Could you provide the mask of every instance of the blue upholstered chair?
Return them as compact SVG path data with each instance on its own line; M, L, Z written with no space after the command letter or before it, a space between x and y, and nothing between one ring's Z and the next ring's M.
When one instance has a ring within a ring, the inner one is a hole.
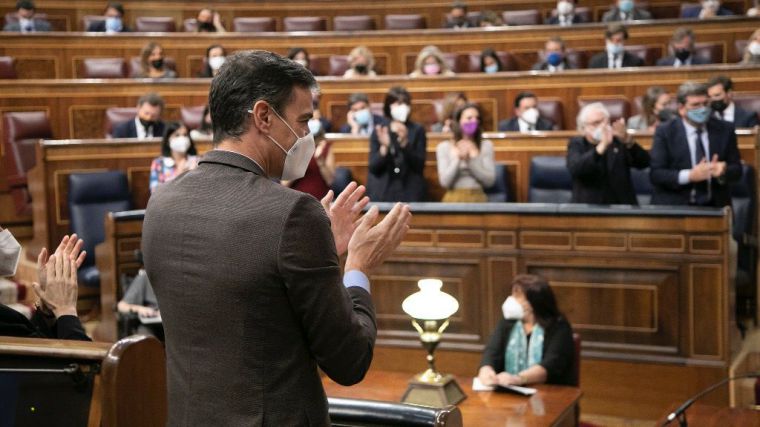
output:
M342 192L345 187L353 181L352 173L350 169L345 167L336 167L334 179L331 187L336 197Z
M495 166L495 182L493 186L484 190L490 202L510 202L508 188L508 175L506 165L497 163Z
M630 168L631 179L638 202L640 206L650 204L653 187L649 176L650 170L649 168L642 169Z
M530 171L528 201L532 203L569 203L572 197L572 178L567 168L565 156L536 156L531 159Z
M84 248L87 252L87 257L77 273L80 286L91 290L99 290L100 282L100 273L95 264L95 246L104 241L104 223L107 212L115 212L129 210L131 206L131 198L126 175L120 171L73 174L69 175L69 187L68 202L70 214L70 233L76 233L85 243Z

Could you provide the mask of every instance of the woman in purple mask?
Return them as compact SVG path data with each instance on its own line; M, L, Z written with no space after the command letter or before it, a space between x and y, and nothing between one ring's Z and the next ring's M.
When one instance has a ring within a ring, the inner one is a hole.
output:
M437 147L436 152L438 176L441 186L447 190L442 200L447 203L468 202L486 202L487 198L484 189L491 187L495 180L494 150L491 141L482 139L482 128L480 108L475 104L467 103L455 112L453 124L453 140L440 143Z

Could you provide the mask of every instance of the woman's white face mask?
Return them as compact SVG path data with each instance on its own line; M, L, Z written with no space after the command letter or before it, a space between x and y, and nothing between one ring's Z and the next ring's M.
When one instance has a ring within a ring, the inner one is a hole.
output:
M524 317L524 311L523 306L519 303L515 297L509 296L505 301L502 306L502 311L505 319L512 319L519 320Z
M5 230L0 231L0 277L10 277L15 275L20 258L21 252L21 247L9 230L5 229Z

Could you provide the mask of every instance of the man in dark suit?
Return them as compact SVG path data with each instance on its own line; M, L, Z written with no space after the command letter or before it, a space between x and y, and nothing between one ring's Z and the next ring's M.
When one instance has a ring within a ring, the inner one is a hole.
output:
M733 12L729 9L722 7L720 0L703 0L701 3L702 7L687 8L682 11L681 18L697 18L702 19L711 18L717 16L728 16L733 15Z
M710 62L700 57L695 55L695 37L693 32L690 28L682 27L678 27L674 32L670 42L670 49L672 55L658 59L656 66L665 66L680 67L684 66L709 64Z
M106 19L102 21L95 21L90 23L86 30L89 32L103 32L110 33L129 32L132 30L123 23L124 7L119 3L112 2L107 4L104 14Z
M605 32L606 47L605 52L600 52L593 56L589 63L589 68L602 68L615 69L625 67L636 67L644 65L644 61L637 56L625 51L625 42L628 38L628 33L626 27L621 24L611 24Z
M314 141L307 125L313 111L311 92L317 86L309 70L279 55L260 51L244 51L230 57L211 84L209 104L213 122L215 149L207 153L197 168L160 187L151 197L145 214L142 241L145 268L160 305L166 338L168 401L168 425L275 426L329 425L327 402L317 367L337 382L347 386L361 380L370 366L376 334L375 314L370 295L367 274L386 259L403 238L411 219L408 207L398 203L379 224L372 226L379 213L375 206L358 221L356 217L369 200L362 198L365 188L350 184L331 206L331 193L320 203L311 196L279 185L279 179L292 180L303 176L314 151ZM338 255L346 251L345 274L342 279Z
M514 101L515 113L514 117L500 121L498 125L498 131L528 132L535 131L547 131L554 130L554 124L551 120L541 117L537 107L538 100L535 94L531 92L521 92L516 97Z
M360 136L369 136L375 128L375 126L384 123L383 117L371 113L369 99L365 93L354 93L349 96L348 103L347 122L340 127L339 132L349 134Z
M8 23L4 26L3 31L28 33L33 32L47 32L51 31L51 25L44 19L34 17L36 10L33 0L19 0L16 4L16 12L17 21Z
M564 40L558 36L553 36L546 41L544 51L538 55L544 59L533 65L532 70L537 71L548 71L552 72L578 68L567 60L566 51Z
M630 173L630 168L642 169L648 167L650 161L649 154L627 134L624 119L620 119L611 126L609 120L609 113L602 103L592 103L583 107L577 118L577 126L582 135L570 139L567 150L567 167L573 179L572 203L610 204L638 204Z
M164 106L164 102L160 95L153 93L149 93L139 98L137 106L138 110L135 119L121 123L113 127L112 134L112 138L131 138L144 139L162 137L165 129L165 123L161 120L161 116Z
M613 7L603 15L602 22L608 23L607 22L647 20L653 19L651 13L647 10L636 7L634 0L618 0L617 5Z
M738 106L733 100L733 84L731 78L724 76L717 76L710 79L707 84L708 95L710 98L710 105L716 118L733 123L735 128L751 128L759 125L758 114L756 111L747 111Z
M546 23L550 25L570 26L585 22L582 16L575 14L575 6L577 2L576 0L571 1L565 0L561 0L557 2L557 6L552 15Z
M650 176L654 189L651 204L713 206L720 207L729 205L731 201L729 184L740 179L742 172L734 125L711 117L706 85L688 81L680 86L677 93L679 117L661 125L656 129L651 150L651 169Z

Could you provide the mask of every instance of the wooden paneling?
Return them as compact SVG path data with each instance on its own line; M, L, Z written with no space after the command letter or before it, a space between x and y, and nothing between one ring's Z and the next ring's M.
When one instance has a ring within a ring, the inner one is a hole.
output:
M459 31L437 29L394 31L269 33L247 34L127 33L112 35L97 33L0 34L0 55L17 56L19 69L31 74L21 74L21 78L74 78L78 76L79 65L84 58L111 57L131 58L139 55L141 47L150 42L161 43L166 55L174 59L179 77L197 77L207 46L221 43L229 52L246 49L263 49L285 54L293 46L304 47L317 59L339 54L346 55L356 46L364 45L370 48L378 59L378 71L390 75L408 74L419 51L427 45L437 45L443 52L478 53L486 47L509 52L513 55L519 70L530 70L549 36L560 35L565 39L568 47L579 51L598 52L604 49L604 23L569 27L541 26L491 28L485 29L476 28ZM644 21L630 25L628 45L644 45L666 56L670 37L675 29L686 24L694 30L699 42L717 43L722 46L723 56L719 62L730 62L741 55L735 51L735 40L746 40L757 27L755 19L738 16L699 21L691 20L687 22L679 20ZM49 66L48 61L53 61L54 66ZM732 31L724 31L728 25Z

